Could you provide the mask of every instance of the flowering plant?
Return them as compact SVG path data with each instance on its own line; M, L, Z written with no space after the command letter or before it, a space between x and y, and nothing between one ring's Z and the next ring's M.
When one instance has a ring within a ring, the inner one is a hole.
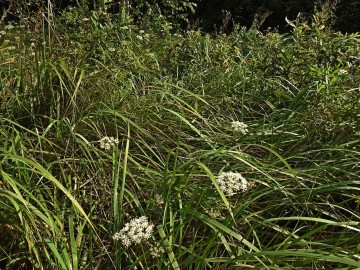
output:
M119 143L118 139L117 139L113 137L110 137L106 136L104 137L99 141L100 143L100 148L104 149L105 150L110 150L112 146Z
M154 225L150 223L149 222L147 217L145 216L140 216L142 217L132 219L130 222L126 223L124 227L120 230L120 232L114 234L113 237L114 240L121 240L122 244L126 247L129 247L132 243L138 244L145 240L149 239L152 235L153 233Z
M232 129L236 132L240 132L245 135L248 131L248 125L243 122L237 121L233 121L231 124Z
M246 191L250 186L248 182L240 173L232 172L223 172L217 177L217 181L219 185L222 190L227 196L231 196L235 194L239 191Z

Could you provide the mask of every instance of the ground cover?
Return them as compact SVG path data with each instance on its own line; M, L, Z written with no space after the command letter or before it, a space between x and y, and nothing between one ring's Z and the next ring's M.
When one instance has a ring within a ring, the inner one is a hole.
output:
M360 139L359 135L360 97L360 42L358 34L346 35L334 32L315 16L313 23L289 22L292 34L264 33L239 27L231 34L204 34L199 31L175 32L166 23L152 28L150 24L135 26L127 21L110 20L105 13L93 12L88 18L73 12L58 18L46 17L38 30L22 24L5 26L0 33L0 170L0 269L354 269L359 268Z

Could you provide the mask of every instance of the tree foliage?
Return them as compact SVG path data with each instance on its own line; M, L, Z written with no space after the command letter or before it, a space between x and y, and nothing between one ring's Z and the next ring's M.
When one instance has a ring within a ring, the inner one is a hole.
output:
M159 25L168 24L168 28L180 27L183 29L200 27L207 32L218 30L229 32L237 25L265 30L269 28L277 29L281 32L290 31L284 18L293 19L297 18L310 21L313 15L321 6L326 5L333 7L333 17L327 22L332 24L335 30L351 33L360 31L360 21L358 17L360 10L360 2L356 0L306 0L302 1L294 0L152 0L123 0L119 1L111 0L49 0L45 1L37 0L0 0L1 21L16 20L28 20L34 22L45 12L51 11L55 14L59 14L70 7L77 8L82 11L97 11L101 10L111 14L121 15L122 18L129 18L136 24L140 24L145 21L153 23L155 28Z
M285 17L292 19L299 17L302 19L308 19L312 17L313 13L323 5L329 5L335 8L335 14L337 18L332 18L332 23L335 23L335 29L345 32L357 32L360 28L358 17L360 10L360 2L356 0L342 1L333 0L319 1L306 0L302 1L290 0L200 0L198 6L195 17L200 21L202 26L205 31L212 31L217 29L221 29L225 25L226 30L231 30L234 24L239 24L242 26L259 28L264 30L270 27L279 29L281 31L287 31Z

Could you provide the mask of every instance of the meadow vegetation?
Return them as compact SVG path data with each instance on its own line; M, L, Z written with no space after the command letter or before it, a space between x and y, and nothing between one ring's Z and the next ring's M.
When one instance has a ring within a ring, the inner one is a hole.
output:
M334 31L325 24L326 16L319 11L310 22L288 21L292 33L282 34L238 27L231 33L204 34L200 30L178 31L161 16L148 17L137 25L128 19L99 10L85 13L75 7L55 16L48 12L36 24L16 23L1 26L0 37L0 269L319 269L360 269L360 126L360 34L345 35Z

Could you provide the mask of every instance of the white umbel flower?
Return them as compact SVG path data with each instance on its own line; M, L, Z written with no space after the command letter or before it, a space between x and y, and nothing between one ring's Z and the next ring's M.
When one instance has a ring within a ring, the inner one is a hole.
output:
M149 223L148 218L145 216L140 216L142 217L132 219L130 222L126 223L124 227L120 230L120 232L114 234L113 237L114 240L121 240L122 244L126 247L129 247L132 243L138 244L145 240L147 240L151 237L153 233L154 225Z
M250 186L248 182L240 173L232 172L223 172L217 177L217 181L224 194L228 196L232 196L233 195L240 191L243 192L247 190Z
M106 136L104 137L99 141L100 143L100 148L104 149L105 150L110 150L112 146L119 143L118 139L117 139L113 137L110 137Z
M162 246L158 245L156 245L151 247L150 248L151 254L153 258L160 257L162 253L163 254L165 251L165 250Z
M247 132L248 134L248 125L243 122L237 121L233 121L231 124L232 129L236 132L240 132L245 135Z

